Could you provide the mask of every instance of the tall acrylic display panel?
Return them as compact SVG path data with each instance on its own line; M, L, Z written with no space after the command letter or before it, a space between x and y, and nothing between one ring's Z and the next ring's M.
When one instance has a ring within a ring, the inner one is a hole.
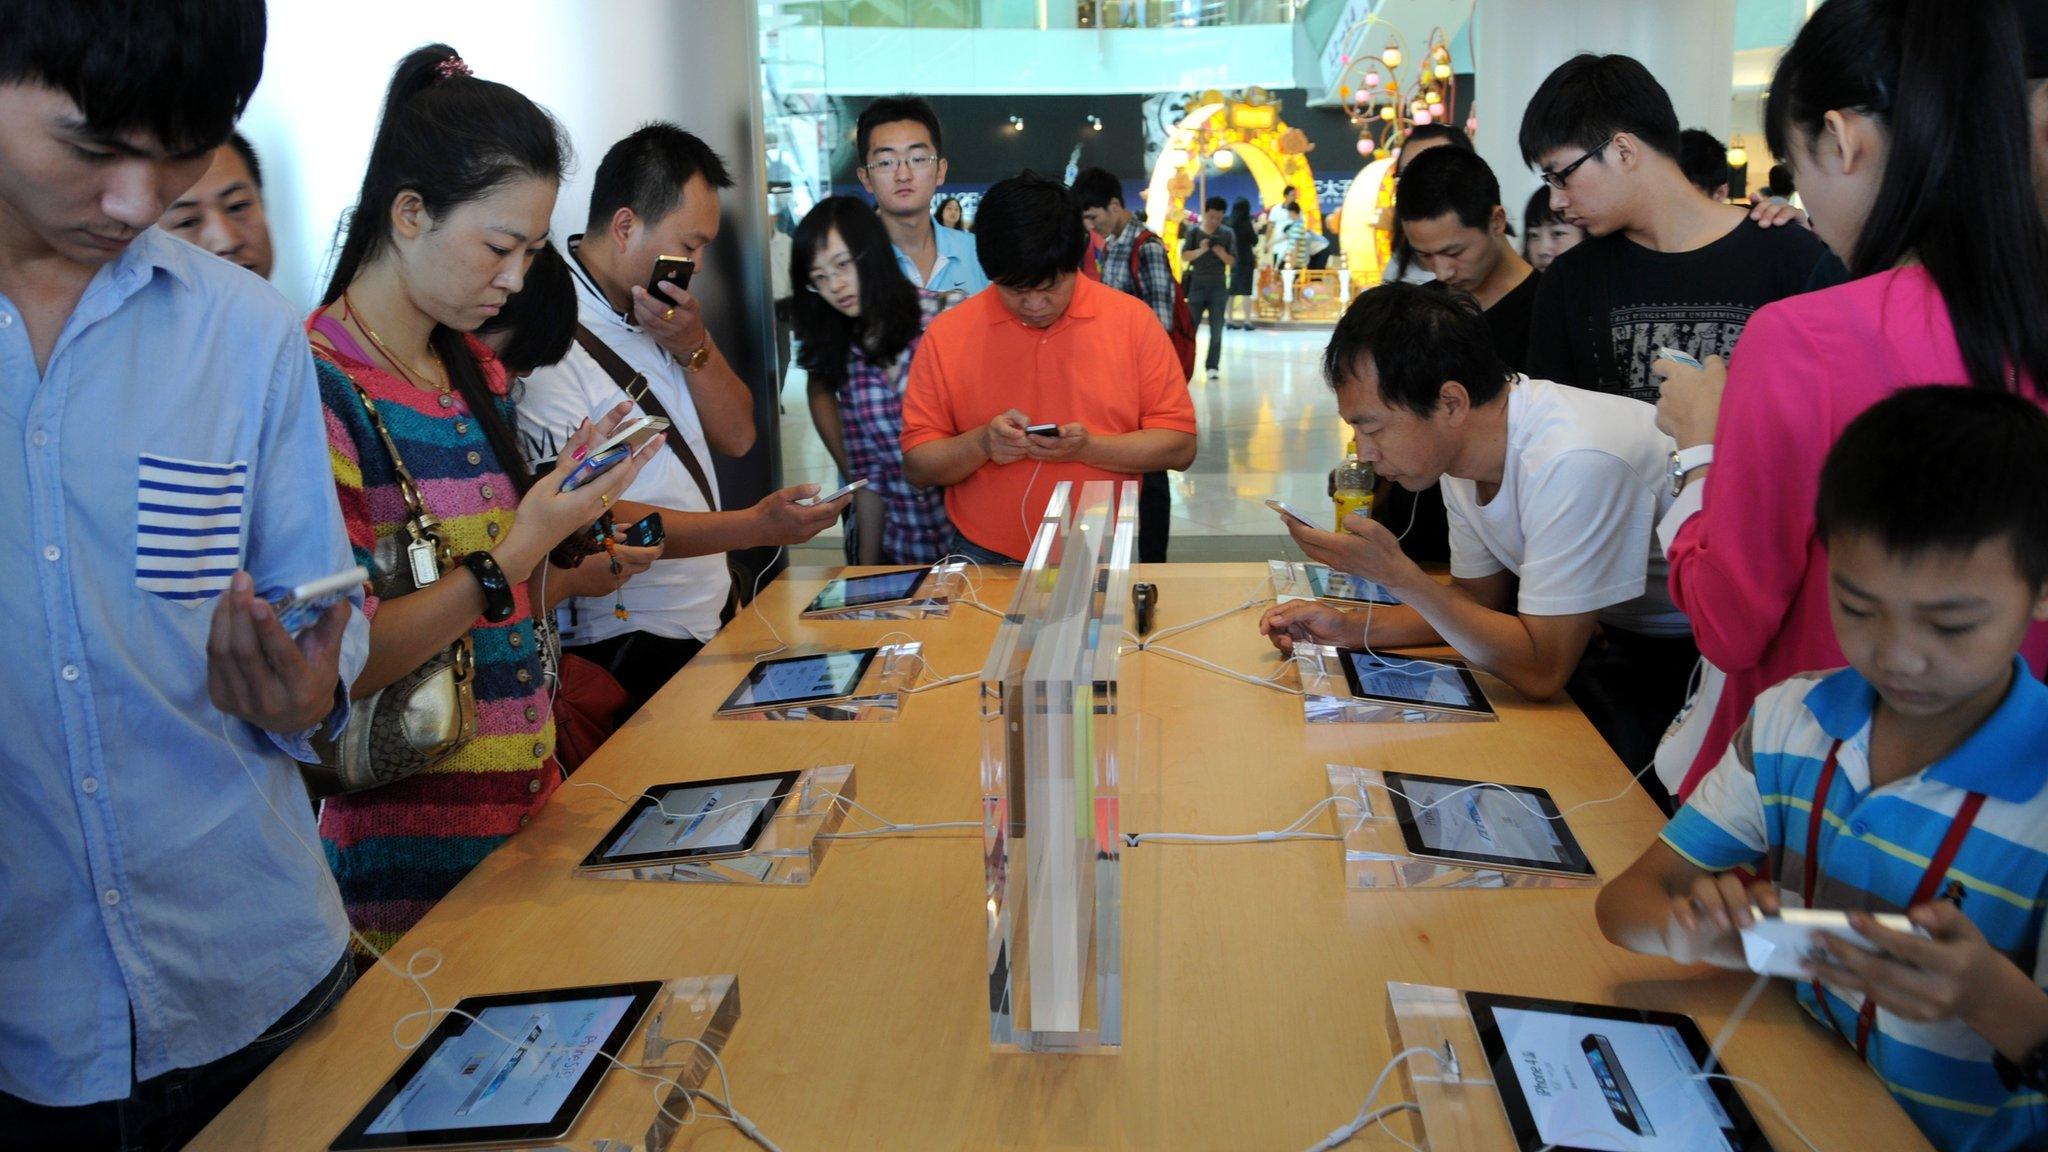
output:
M981 677L984 815L991 1041L998 1050L1034 1052L1115 1052L1122 1032L1118 777L1120 751L1132 747L1134 715L1119 707L1118 651L1124 632L1136 530L1137 484L1089 481L1076 490L1069 481L1058 485L1035 534L1013 600Z

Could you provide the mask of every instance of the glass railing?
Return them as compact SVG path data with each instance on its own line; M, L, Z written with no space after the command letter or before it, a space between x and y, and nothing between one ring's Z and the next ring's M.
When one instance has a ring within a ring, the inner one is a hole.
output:
M799 25L833 27L922 28L1061 28L1120 29L1228 26L1293 22L1306 0L785 0L776 6L781 14Z

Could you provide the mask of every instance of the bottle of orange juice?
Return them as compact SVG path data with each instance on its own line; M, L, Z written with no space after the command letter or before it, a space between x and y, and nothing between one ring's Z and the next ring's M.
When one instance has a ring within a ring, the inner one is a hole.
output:
M1348 443L1345 458L1336 471L1334 486L1334 498L1337 530L1342 531L1346 517L1355 512L1370 516L1372 507L1375 476L1371 465L1358 458L1355 438Z

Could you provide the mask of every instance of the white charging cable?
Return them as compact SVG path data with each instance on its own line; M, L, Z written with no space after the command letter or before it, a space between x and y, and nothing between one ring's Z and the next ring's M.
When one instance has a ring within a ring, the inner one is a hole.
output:
M473 1015L456 1008L438 1006L424 981L439 969L443 956L437 948L417 949L402 970L347 921L345 906L341 913L351 939L380 966L413 985L427 1006L402 1015L393 1022L391 1040L400 1050L410 1052L425 1042L438 1018L452 1015L463 1018L485 1033L506 1044L531 1052L599 1056L620 1070L656 1084L656 1106L666 1118L680 1125L695 1120L694 1100L701 1098L714 1105L728 1122L767 1152L780 1152L779 1147L733 1106L730 1082L718 1052L696 1037L687 1040L709 1056L720 1075L723 1098L682 1084L674 1078L645 1071L594 1047L571 1045L533 1046L496 1030ZM223 741L235 757L244 776L276 820L323 872L331 867L324 855L314 850L283 815L258 780L229 731L226 712L216 712ZM666 1084L692 1104L685 1117L670 1112L658 1089ZM414 1018L428 1021L418 1037L408 1042L400 1037L400 1030ZM419 968L423 959L429 963L423 971Z

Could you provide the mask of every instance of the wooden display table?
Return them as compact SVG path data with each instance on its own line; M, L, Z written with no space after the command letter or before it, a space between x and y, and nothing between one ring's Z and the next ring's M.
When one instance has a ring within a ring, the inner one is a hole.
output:
M1214 846L1143 844L1123 856L1125 1047L1119 1056L1002 1056L990 1052L981 836L973 830L835 843L810 887L781 890L581 879L571 869L622 810L602 791L566 786L529 828L490 857L393 949L395 962L431 946L447 958L429 985L443 1006L467 994L723 972L739 974L744 1010L726 1055L739 1108L787 1152L851 1149L1302 1149L1351 1117L1389 1054L1385 982L1394 980L1687 1012L1712 1036L1749 980L1630 954L1604 942L1593 920L1595 890L1346 892L1337 845L1325 841ZM1623 792L1619 799L1569 817L1601 875L1616 876L1657 833L1663 820L1571 704L1528 705L1491 678L1500 724L1305 726L1298 698L1146 653L1141 694L1143 759L1121 782L1126 831L1241 832L1280 828L1326 796L1325 762L1544 785L1562 807ZM895 723L714 722L710 713L772 639L747 611L577 774L628 796L659 782L854 761L860 800L895 822L974 820L980 816L979 720L973 680L911 697ZM378 969L248 1090L191 1147L196 1150L322 1150L403 1058L390 1037L393 1020L421 1005L413 987ZM1729 1071L1765 1083L1822 1149L1926 1148L1874 1076L1796 1006L1783 984L1761 1000L1725 1053ZM759 603L794 646L858 646L899 630L921 639L931 667L948 676L980 667L997 619L961 606L945 621L800 623L795 616L833 569L797 569L766 588ZM1239 604L1262 580L1261 564L1140 567L1159 588L1159 628ZM1258 676L1279 665L1251 610L1167 641L1174 647ZM673 1146L704 1152L754 1147L707 1111ZM1800 1145L1754 1092L1745 1093L1780 1152ZM991 572L980 593L995 608L1008 604L1012 581ZM647 1093L648 1085L616 1074L603 1090ZM1352 1147L1398 1147L1374 1128Z

